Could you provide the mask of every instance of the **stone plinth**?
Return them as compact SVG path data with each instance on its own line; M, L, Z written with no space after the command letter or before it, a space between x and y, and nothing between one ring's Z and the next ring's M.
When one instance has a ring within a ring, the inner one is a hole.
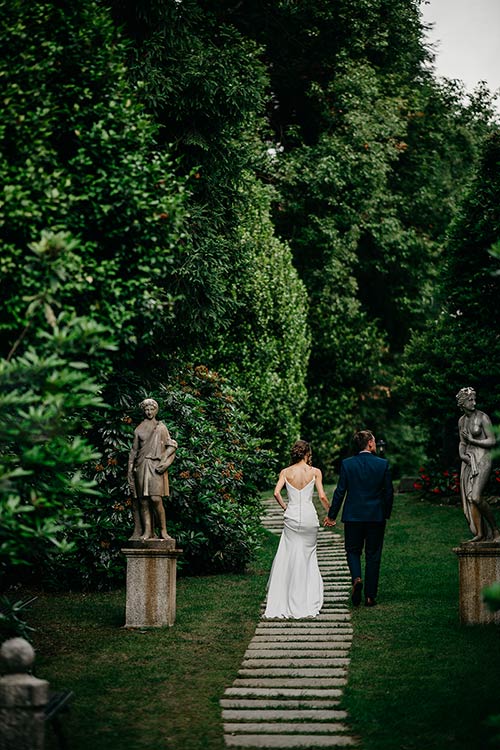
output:
M121 551L127 558L126 606L126 628L142 628L171 626L175 623L176 609L176 583L177 559L183 550L175 549L175 540L149 540L142 542L128 542L128 546Z
M35 654L30 644L22 638L14 638L6 641L1 645L0 656L3 670L9 672L0 678L0 748L22 750L44 750L45 720L44 709L48 701L49 682L39 679L28 673L32 666Z
M465 543L452 550L457 554L459 565L459 610L461 623L469 625L478 624L500 624L500 612L491 612L482 601L482 589L500 579L500 543L490 542L479 542L477 543Z

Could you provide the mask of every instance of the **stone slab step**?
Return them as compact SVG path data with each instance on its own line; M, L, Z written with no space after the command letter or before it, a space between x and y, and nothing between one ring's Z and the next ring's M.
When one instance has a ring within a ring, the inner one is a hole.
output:
M350 614L350 604L351 586L350 588L343 591L338 589L331 589L325 588L324 593L324 597L323 608L326 609L333 604L337 605L344 608L346 612Z
M331 627L323 629L319 629L312 633L308 633L298 630L292 630L285 632L278 630L274 632L272 631L267 632L261 631L254 635L250 643L261 644L266 641L272 644L276 643L278 647L282 647L282 643L299 642L308 642L313 643L319 640L325 642L329 641L333 642L335 641L350 642L353 635L352 629L348 628L340 628Z
M345 735L333 735L329 736L315 735L267 735L263 734L247 735L228 735L224 736L225 742L228 747L277 748L305 748L309 750L326 747L348 747L356 745L355 739Z
M265 697L270 698L283 698L285 697L301 699L307 698L324 699L340 698L343 692L340 688L334 687L327 688L285 687L263 687L236 686L225 689L224 697L232 697L253 696L261 698Z
M338 619L334 620L324 620L308 627L306 622L301 626L297 623L296 627L288 626L284 620L278 621L269 621L263 622L261 627L256 628L255 637L261 637L269 634L270 637L274 637L272 633L279 634L283 637L287 633L291 638L297 635L306 635L310 638L318 637L323 633L329 631L333 631L337 633L345 633L352 632L352 625L349 619ZM343 610L339 611L343 614Z
M250 642L247 651L247 653L252 651L253 649L282 650L293 650L325 651L326 652L333 647L333 644L339 642L334 640L314 641L276 641L260 640Z
M341 723L337 722L298 722L229 722L223 724L223 731L228 734L257 733L269 733L273 734L280 733L296 733L298 730L301 734L305 733L318 734L339 734L347 731L347 727Z
M288 721L303 721L309 719L328 722L335 721L340 721L347 718L347 712L342 710L320 708L298 709L257 709L222 709L222 718L226 721L279 721L283 720Z
M304 636L299 633L290 633L289 637L285 633L269 634L265 634L254 636L248 645L249 648L272 648L283 649L286 645L291 643L300 644L298 648L307 648L308 644L313 645L317 644L318 642L329 643L330 646L335 648L337 643L350 644L352 640L353 634L349 631L331 632L329 630L325 632L319 631L315 634ZM265 646L262 644L269 644Z
M320 657L314 658L284 658L280 657L272 658L244 659L241 666L243 669L269 667L278 667L282 668L287 667L293 668L308 667L343 667L349 665L350 659L345 657L345 652L341 657L325 658Z
M321 631L323 629L333 628L339 631L353 631L352 625L349 620L334 623L321 621L308 621L272 620L260 621L255 631L269 630L270 631L283 628L289 631L293 629L297 632L307 632L308 629Z
M303 698L299 700L292 698L269 698L265 699L249 696L251 697L229 698L222 698L219 702L223 709L280 710L318 710L327 712L334 710L340 713L346 713L337 709L339 701L335 699L325 699Z
M298 624L295 628L287 626L285 622L280 623L274 621L259 624L255 631L255 635L262 635L269 634L297 636L301 634L311 638L318 634L330 632L332 633L351 632L352 628L351 622L347 621L329 623L319 623L306 627Z
M259 634L253 637L249 644L249 647L259 647L264 643L268 643L272 646L276 645L277 648L283 648L283 646L292 642L297 643L302 643L301 648L306 644L313 644L319 641L324 642L329 642L332 644L335 642L343 642L350 643L353 636L352 632L348 630L340 630L328 629L324 631L319 630L313 634L303 635L299 632L291 631L289 635L282 632L277 632L275 636L272 632Z
M268 633L261 631L252 638L251 643L261 643L265 641L270 641L274 643L288 643L292 640L296 642L302 641L307 642L316 639L328 640L329 636L339 635L338 629L330 628L326 628L321 630L307 631L269 631ZM351 633L343 633L342 635L351 635Z
M344 677L346 673L346 667L325 667L319 664L318 666L298 667L256 667L248 668L244 667L238 670L239 677L253 678L258 677L300 677L308 678L313 677L330 678Z
M282 628L257 629L251 641L260 642L267 639L271 641L282 642L293 640L327 640L347 636L352 636L353 632L351 624L345 621L325 623L325 627L311 628Z
M323 622L330 621L328 622L338 621L336 622L346 621L350 620L350 615L347 611L344 613L326 613L320 612L317 616L313 618L297 618L297 622L299 620L306 622L310 621ZM266 618L266 621L272 621L283 622L286 618Z
M233 688L241 687L276 688L327 688L340 687L347 684L347 679L343 677L317 678L299 677L292 678L282 677L257 677L255 678L236 678L233 682Z
M297 650L286 651L286 655L291 658L306 658L310 659L315 657L319 659L326 655L334 657L345 656L348 652L348 648L344 651L334 650L326 652L316 652L309 650ZM273 659L283 657L283 652L277 652L270 649L263 649L261 650L254 650L245 652L244 659Z
M267 641L267 642L279 644L285 642L289 642L292 640L295 642L309 642L320 639L323 641L335 641L344 640L350 643L353 634L349 631L343 632L329 627L328 629L318 630L312 633L303 633L299 631L292 631L286 632L280 631L265 633L261 631L253 637L251 643L259 644Z

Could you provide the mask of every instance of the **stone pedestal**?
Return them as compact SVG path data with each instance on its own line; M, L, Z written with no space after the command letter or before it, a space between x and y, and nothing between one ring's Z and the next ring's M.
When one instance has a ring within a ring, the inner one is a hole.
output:
M500 624L500 612L491 612L483 602L481 593L483 588L495 582L500 580L500 543L490 542L480 542L478 543L465 543L452 550L458 555L459 569L459 610L461 623L466 625L481 624Z
M35 654L30 644L22 638L14 638L3 642L0 651L0 657L3 667L8 673L0 678L0 750L43 750L45 734L45 718L44 709L48 701L49 682L39 679L28 673L32 667Z
M121 549L127 560L126 593L126 628L152 628L174 625L176 613L176 583L177 559L183 550L175 549L175 540L170 540L153 540L128 542L126 548Z

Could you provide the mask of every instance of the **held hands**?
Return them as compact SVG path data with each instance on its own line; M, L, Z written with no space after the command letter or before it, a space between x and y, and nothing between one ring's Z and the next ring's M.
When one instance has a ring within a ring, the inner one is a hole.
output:
M326 516L324 520L323 525L325 527L332 527L336 526L336 520L332 519L327 516Z

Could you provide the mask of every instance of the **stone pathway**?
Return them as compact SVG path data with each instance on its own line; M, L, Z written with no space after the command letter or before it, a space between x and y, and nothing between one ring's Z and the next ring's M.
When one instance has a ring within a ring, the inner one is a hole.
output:
M337 748L355 746L356 742L345 723L347 713L338 708L347 677L352 630L348 605L351 587L351 582L340 535L321 527L318 536L318 559L325 587L323 608L316 618L297 620L261 620L244 656L237 678L225 692L221 702L225 742L227 747L252 748ZM272 497L264 501L263 525L273 533L281 534L284 514Z

